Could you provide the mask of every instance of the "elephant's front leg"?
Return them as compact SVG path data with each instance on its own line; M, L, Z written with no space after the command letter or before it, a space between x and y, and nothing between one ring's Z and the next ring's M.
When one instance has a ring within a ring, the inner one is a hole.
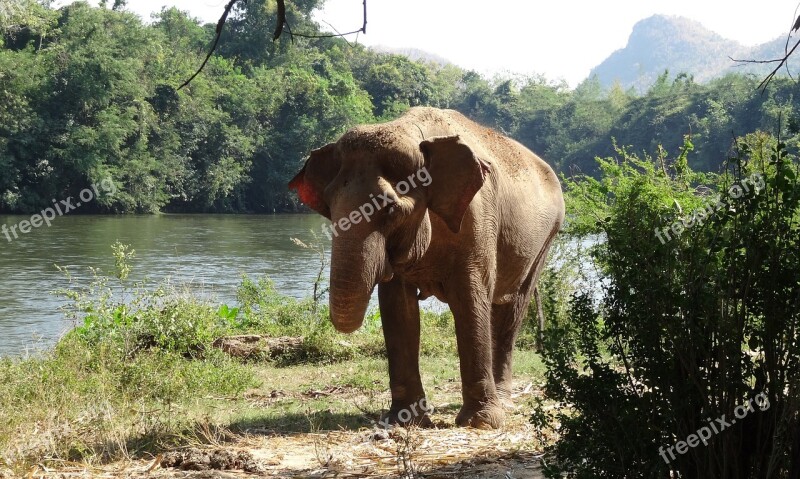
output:
M390 409L381 419L381 424L412 424L431 427L432 423L427 413L429 407L422 385L419 368L420 330L420 316L416 288L397 276L389 282L380 284L378 289L382 324L387 351L392 402Z
M485 429L502 427L504 419L504 411L497 393L493 372L493 357L491 321L491 305L488 295L485 291L471 291L467 287L455 292L454 299L449 302L455 321L462 382L463 405L456 419L456 424L460 426L469 426Z

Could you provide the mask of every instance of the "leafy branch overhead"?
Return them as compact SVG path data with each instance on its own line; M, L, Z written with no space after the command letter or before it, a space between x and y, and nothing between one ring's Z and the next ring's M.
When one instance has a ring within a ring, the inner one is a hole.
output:
M327 38L342 37L350 35L362 33L366 34L367 20L367 0L362 0L363 6L363 20L362 27L357 30L345 33L325 34L321 35L315 34L294 33L288 21L286 13L286 0L277 0L277 22L275 30L273 34L273 41L277 41L286 29L293 41L295 36L306 38ZM216 26L216 35L213 43L207 55L198 70L177 89L180 90L190 84L203 70L218 47L222 32L232 9L239 1L246 3L247 0L230 0L226 5L224 10Z
M791 73L789 72L787 63L789 59L800 45L800 38L790 50L789 45L792 34L800 30L800 15L798 15L787 37L784 53L783 57L767 60L739 60L729 57L732 61L740 63L745 63L766 64L775 63L779 64L762 80L758 87L760 89L764 92L771 81L780 70L781 68L785 66L787 70L787 74L791 77Z

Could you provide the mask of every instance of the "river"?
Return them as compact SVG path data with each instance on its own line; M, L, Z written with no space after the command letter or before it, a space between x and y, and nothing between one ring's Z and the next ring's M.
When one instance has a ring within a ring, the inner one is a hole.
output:
M72 326L59 309L66 301L51 292L68 286L67 279L54 265L67 267L74 281L87 283L91 277L89 267L111 272L115 268L110 246L117 240L135 249L131 281L146 280L151 286L168 279L173 284L189 284L193 291L229 304L234 304L236 289L243 273L255 277L266 275L272 279L279 293L301 298L310 296L320 263L319 255L294 244L290 238L295 237L307 242L313 240L312 229L329 250L329 240L321 234L324 219L317 215L284 215L262 216L234 215L152 215L148 216L64 216L53 221L50 227L43 225L22 235L17 228L18 238L0 233L0 356L17 355L49 347ZM15 216L0 216L0 227L5 224L10 228L31 217Z

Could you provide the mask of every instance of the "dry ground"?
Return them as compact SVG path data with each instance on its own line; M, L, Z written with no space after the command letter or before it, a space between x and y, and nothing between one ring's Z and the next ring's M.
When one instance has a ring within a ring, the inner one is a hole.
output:
M544 444L553 438L544 437L529 422L533 399L540 394L542 368L537 355L523 350L517 356L515 390L516 410L508 414L506 427L498 431L484 431L454 427L453 421L460 404L460 386L457 359L453 357L425 358L423 375L430 400L436 409L432 416L437 428L381 430L374 422L389 402L388 381L384 359L366 359L346 364L279 367L268 365L258 368L263 380L262 386L236 398L203 398L212 403L215 413L209 423L199 425L206 440L201 443L152 455L142 454L120 462L93 465L62 463L34 466L26 475L31 478L232 478L237 477L326 478L420 477L433 478L541 478L538 462Z

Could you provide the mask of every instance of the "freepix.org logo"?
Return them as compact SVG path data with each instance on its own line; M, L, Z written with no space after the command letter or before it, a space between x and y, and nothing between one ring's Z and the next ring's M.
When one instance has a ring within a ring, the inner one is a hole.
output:
M432 413L434 409L433 406L428 403L427 398L422 398L407 408L400 410L397 414L397 418L401 424L406 424L411 422L428 413ZM388 431L393 429L397 426L395 424L391 424L389 416L386 416L378 422L373 422L374 426L379 429L383 429Z
M740 184L732 185L727 192L728 196L724 197L717 195L702 208L698 208L686 217L678 220L668 227L659 228L655 227L655 235L663 245L675 238L680 237L683 232L696 225L703 225L705 221L717 212L731 206L733 200L738 200L751 191L750 187L752 186L756 195L765 189L764 177L759 173L754 173L749 177L743 178Z
M324 224L322 227L323 232L329 240L334 236L338 237L340 232L349 230L352 225L360 223L362 221L369 223L373 215L387 206L393 205L394 201L390 196L389 191L376 196L372 194L369 195L370 200L329 226ZM408 193L412 189L421 186L426 187L430 185L432 181L430 174L426 167L422 167L416 173L412 174L405 180L398 182L394 188L401 195Z
M762 392L744 403L736 407L734 411L734 418L729 419L724 415L712 421L710 417L707 422L707 426L702 427L694 433L689 435L686 440L682 440L666 448L662 446L659 449L659 453L663 459L667 464L676 459L675 451L682 455L686 453L692 448L699 446L702 443L705 447L714 435L721 433L735 424L738 420L742 420L749 414L755 412L754 404L761 412L766 411L770 406L770 402L768 396Z
M19 234L28 234L33 230L45 225L49 228L55 219L65 215L96 199L103 195L114 195L117 191L116 186L111 178L106 178L98 184L94 184L80 192L77 199L72 197L60 201L52 200L53 206L43 209L39 214L35 214L28 219L12 225L3 224L0 231L9 243L19 238Z

